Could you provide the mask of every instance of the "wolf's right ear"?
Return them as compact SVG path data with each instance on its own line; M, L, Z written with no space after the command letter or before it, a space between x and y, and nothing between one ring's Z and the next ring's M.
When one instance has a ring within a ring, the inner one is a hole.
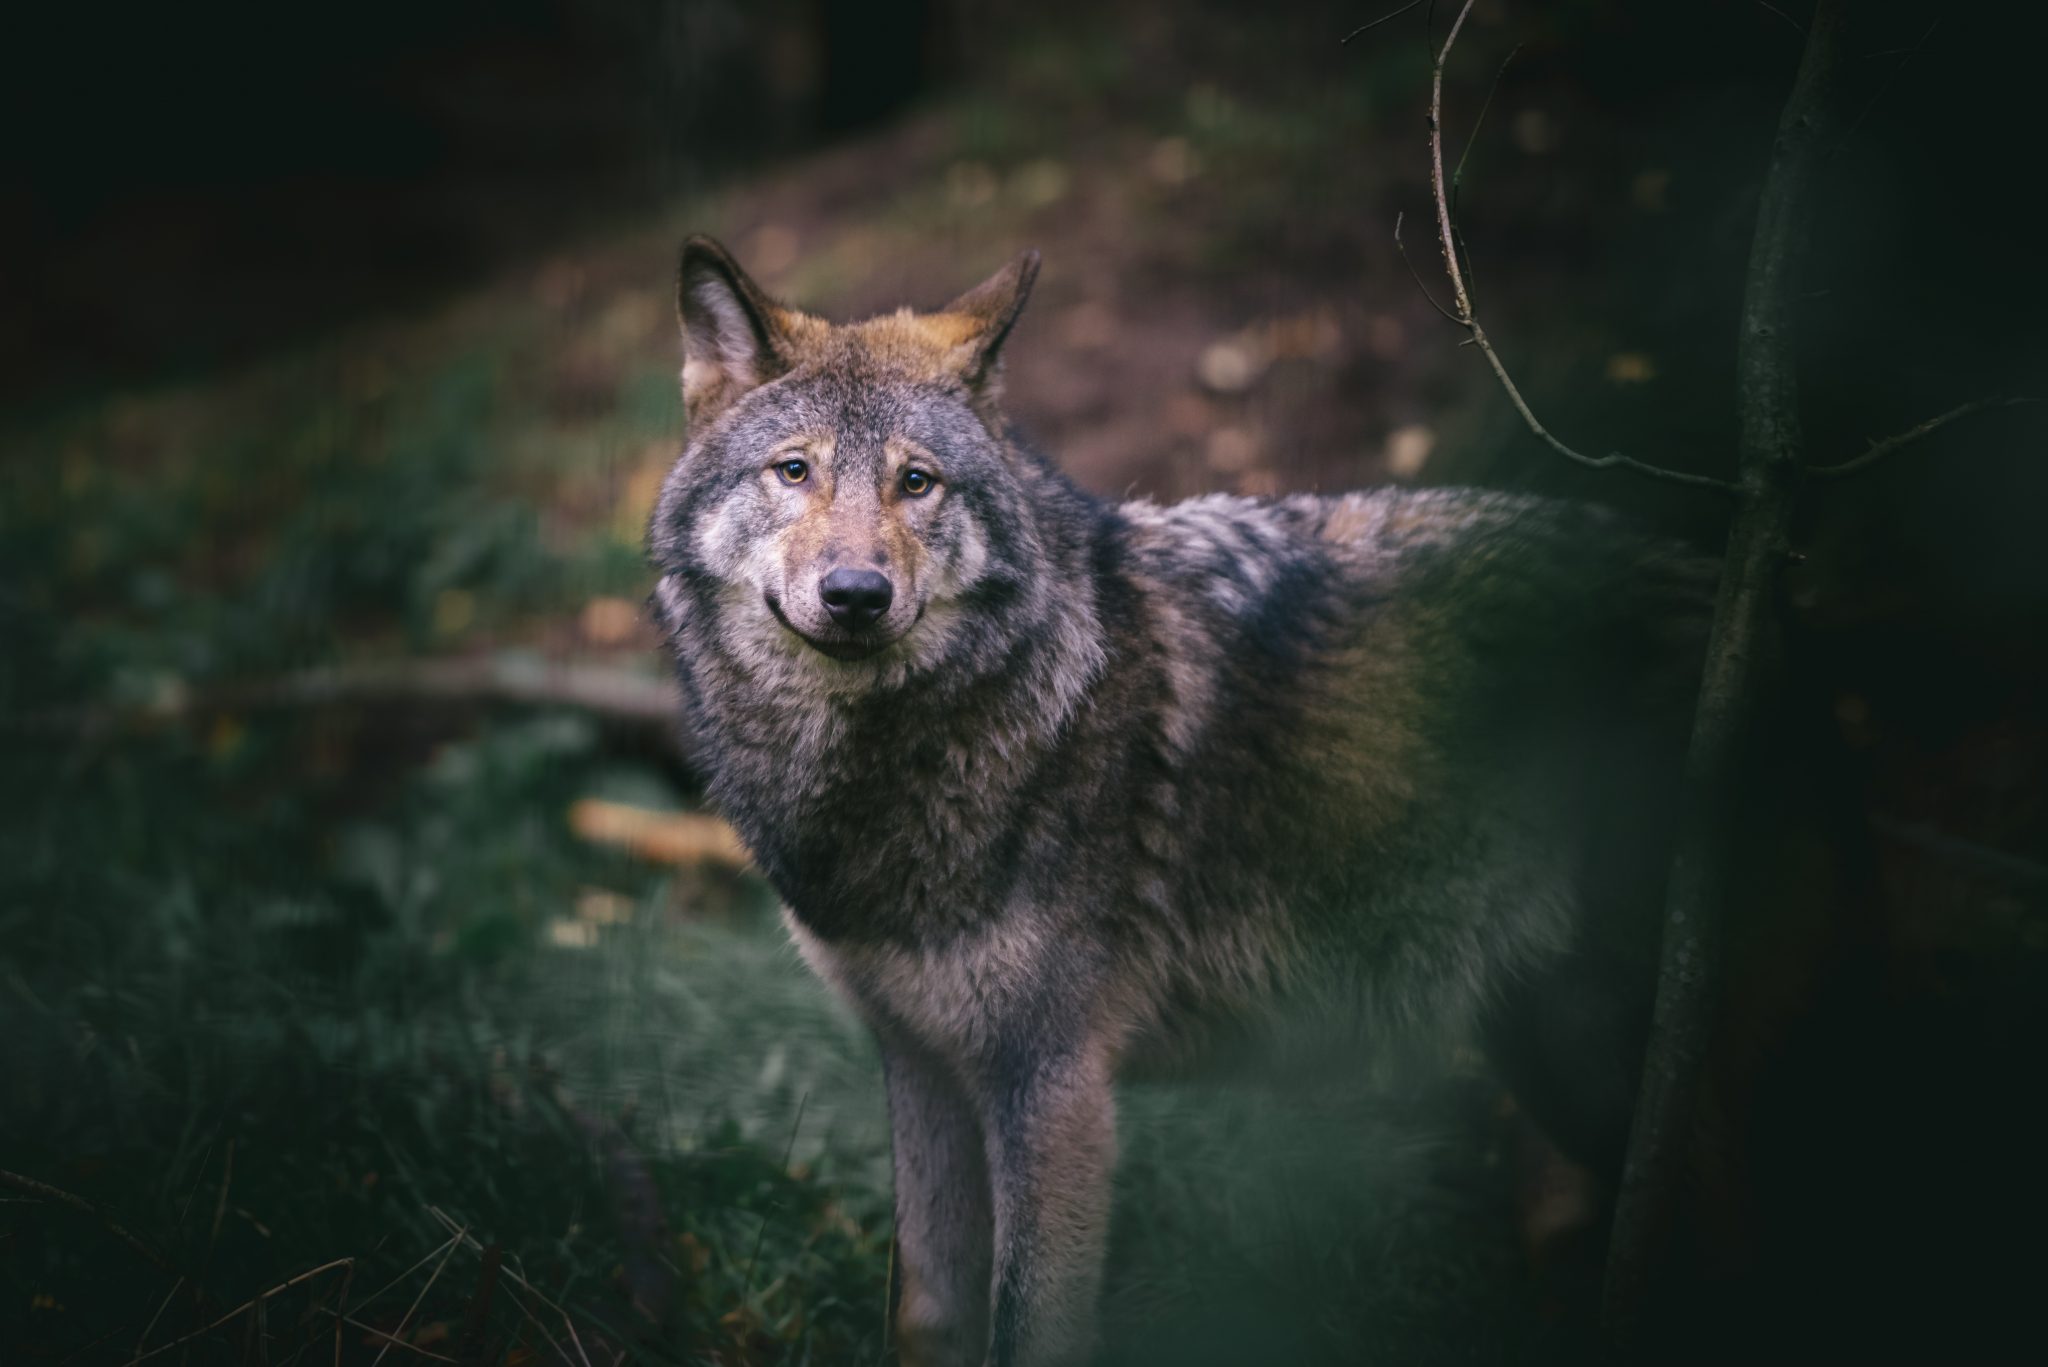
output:
M701 426L754 388L780 375L790 367L790 325L793 314L770 299L720 244L707 236L693 236L683 244L678 275L677 305L684 346L682 385L688 419L693 429Z
M1001 349L1026 304L1040 267L1040 253L1028 249L991 277L951 302L941 312L941 316L956 321L962 334L950 360L970 389L994 402Z

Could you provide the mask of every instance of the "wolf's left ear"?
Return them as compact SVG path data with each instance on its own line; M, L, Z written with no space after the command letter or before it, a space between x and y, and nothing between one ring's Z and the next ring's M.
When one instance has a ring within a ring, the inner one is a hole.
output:
M1028 249L991 277L954 300L940 312L959 321L961 338L955 345L952 358L955 371L976 392L991 391L998 372L1001 348L1021 313L1040 269L1040 254Z
M699 427L755 387L779 376L789 368L790 321L793 315L770 299L719 243L709 237L693 236L683 244L679 269L677 303L684 344L682 379L686 410L692 427Z

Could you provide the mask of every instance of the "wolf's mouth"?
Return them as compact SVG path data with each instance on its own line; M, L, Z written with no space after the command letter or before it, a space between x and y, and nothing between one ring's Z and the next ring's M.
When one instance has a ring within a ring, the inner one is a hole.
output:
M773 593L764 593L764 600L777 621L787 630L811 647L832 659L850 662L868 658L893 643L893 638L869 637L830 639L815 637L796 627L782 611L779 601Z

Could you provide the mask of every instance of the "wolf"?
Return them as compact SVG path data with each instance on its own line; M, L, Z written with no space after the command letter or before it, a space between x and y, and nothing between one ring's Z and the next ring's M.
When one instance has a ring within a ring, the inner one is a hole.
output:
M709 791L785 902L788 929L806 962L853 1005L879 1043L893 1140L900 1352L906 1364L1054 1367L1092 1354L1116 1146L1116 1079L1136 1069L1187 1066L1234 1040L1310 1037L1352 1047L1428 1021L1468 1022L1491 1039L1518 1092L1548 1098L1543 1119L1583 1152L1619 1152L1644 996L1616 989L1585 929L1653 898L1672 740L1681 730L1713 566L1594 507L1463 488L1111 503L1085 492L1019 440L1001 408L1001 357L1040 267L1030 252L942 308L839 325L773 300L710 238L684 244L678 287L687 439L652 514L653 603L676 666Z

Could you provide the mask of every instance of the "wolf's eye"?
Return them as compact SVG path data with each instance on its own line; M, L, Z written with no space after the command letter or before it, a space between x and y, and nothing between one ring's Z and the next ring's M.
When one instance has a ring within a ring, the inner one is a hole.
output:
M774 467L779 477L785 484L794 485L804 482L809 473L809 467L805 461L798 459L789 459L780 462Z
M902 486L905 493L913 497L922 496L930 490L934 482L931 476L924 471L915 468L905 471L902 480Z

